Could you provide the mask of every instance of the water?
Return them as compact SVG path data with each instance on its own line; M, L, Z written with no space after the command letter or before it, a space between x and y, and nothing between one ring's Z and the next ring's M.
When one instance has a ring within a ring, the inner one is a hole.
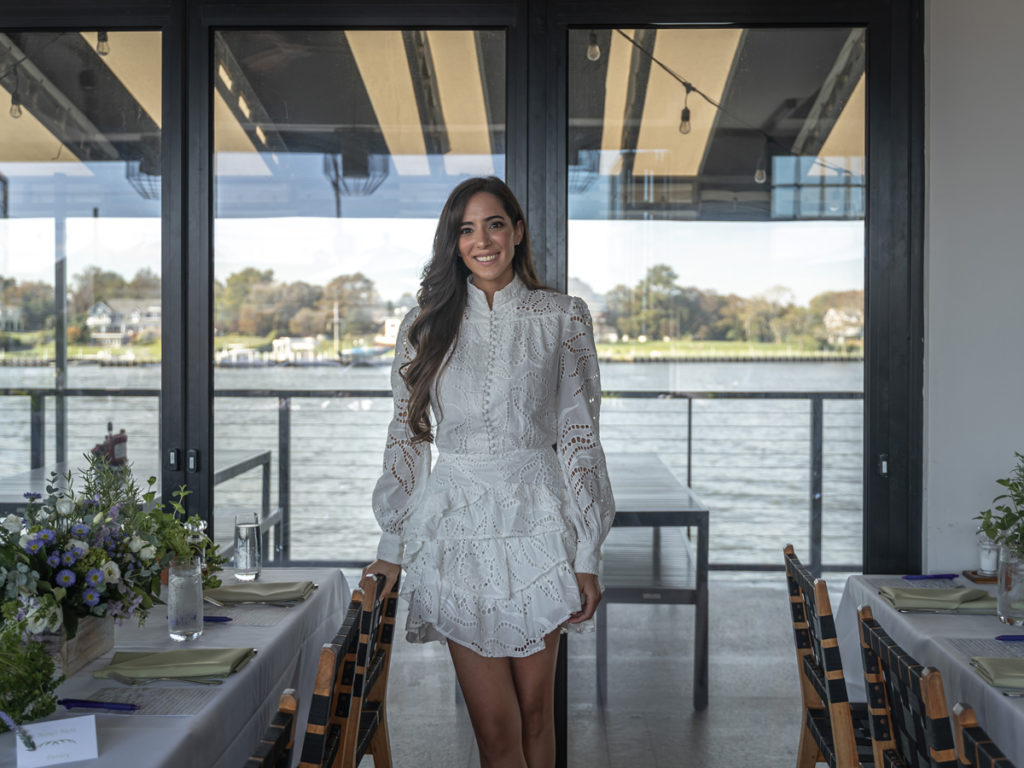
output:
M711 563L781 563L781 547L792 542L802 557L809 547L810 404L807 400L694 399L691 420L686 400L604 398L600 431L607 451L657 452L683 482L689 478L694 490L711 509ZM379 532L370 507L370 495L380 473L386 426L393 412L389 398L340 398L327 395L314 398L293 398L290 407L290 476L291 556L295 559L370 559ZM862 391L863 365L853 362L696 362L692 363L602 363L602 386L607 391L640 390L703 392ZM826 563L857 564L861 562L863 423L862 400L825 400L823 458L823 557ZM68 399L68 453L76 457L102 439L108 420L128 431L128 457L157 454L157 399L111 396ZM215 369L215 389L390 390L389 366L350 368L327 366ZM234 398L219 396L215 399L215 447L220 448L272 450L271 504L278 506L278 428L281 405L277 398ZM28 398L0 397L0 473L23 472L29 465ZM234 511L260 507L260 474L254 471L218 485L215 490L215 525L217 541L230 541ZM82 365L69 369L68 387L159 388L159 367L109 368ZM53 372L49 369L0 368L0 386L53 386ZM47 460L53 461L53 404L50 398L46 415ZM692 454L687 461L687 435L692 439Z
M203 633L203 615L202 576L198 563L186 566L171 565L169 569L168 578L168 592L167 609L169 634L171 639L177 641L189 641L197 638Z
M248 582L256 580L260 574L262 561L259 524L255 522L240 522L236 520L234 531L234 576L236 580Z

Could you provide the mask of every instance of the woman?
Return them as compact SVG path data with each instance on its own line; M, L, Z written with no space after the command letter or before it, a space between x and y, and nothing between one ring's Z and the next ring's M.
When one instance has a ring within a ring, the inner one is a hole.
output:
M415 308L405 317L399 332L392 375L395 410L388 432L383 472L373 494L374 511L383 531L376 559L363 573L384 573L389 591L404 564L403 596L410 602L406 636L412 642L447 641L474 729L483 768L554 766L553 683L560 627L591 620L601 596L596 574L600 548L615 511L598 433L600 384L590 316L584 301L545 289L535 275L522 209L505 183L494 177L469 179L454 189L442 211ZM431 469L430 441L439 449L436 465Z

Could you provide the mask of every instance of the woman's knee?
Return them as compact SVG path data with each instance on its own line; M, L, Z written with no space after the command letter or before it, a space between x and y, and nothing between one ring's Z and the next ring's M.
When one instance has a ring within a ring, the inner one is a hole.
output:
M520 699L521 726L524 737L528 739L535 738L543 735L554 728L553 696L539 695Z
M478 746L482 757L490 761L494 761L512 754L521 754L522 748L522 739L521 724L514 719L484 716L478 718L474 725Z

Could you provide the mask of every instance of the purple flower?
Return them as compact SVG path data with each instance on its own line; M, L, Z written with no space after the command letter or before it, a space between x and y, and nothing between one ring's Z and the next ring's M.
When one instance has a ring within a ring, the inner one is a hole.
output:
M90 531L90 526L80 523L79 523L72 526L71 531L72 535L78 537L84 537L88 535Z
M25 542L24 549L30 554L35 554L43 547L43 541L38 538L34 537Z
M12 731L16 733L23 743L27 750L32 751L36 749L36 745L30 734L14 721L6 712L0 711L0 720Z
M77 562L79 558L79 553L77 549L73 548L63 553L62 560L65 565L70 566Z
M73 586L76 582L76 575L69 569L63 569L57 573L56 578L57 584L64 587Z
M100 599L99 591L89 586L83 593L83 601L87 606L92 607L98 604Z
M53 552L48 556L47 561L51 568L57 568L61 563L61 557L59 552Z
M51 529L41 529L37 534L39 539L44 542L50 542L56 540L56 533Z
M111 517L116 522L121 508L121 503L116 503L111 506L109 513Z
M85 578L86 582L93 587L97 587L103 585L105 581L103 570L94 568L95 569L90 569Z
M37 500L41 498L42 494L37 492L27 492L23 494L25 499L32 500Z

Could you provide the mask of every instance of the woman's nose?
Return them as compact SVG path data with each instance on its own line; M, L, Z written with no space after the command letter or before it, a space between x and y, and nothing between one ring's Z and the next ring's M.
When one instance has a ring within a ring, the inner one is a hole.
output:
M489 245L491 241L490 234L484 228L478 231L476 238L476 245L479 247L485 247Z

